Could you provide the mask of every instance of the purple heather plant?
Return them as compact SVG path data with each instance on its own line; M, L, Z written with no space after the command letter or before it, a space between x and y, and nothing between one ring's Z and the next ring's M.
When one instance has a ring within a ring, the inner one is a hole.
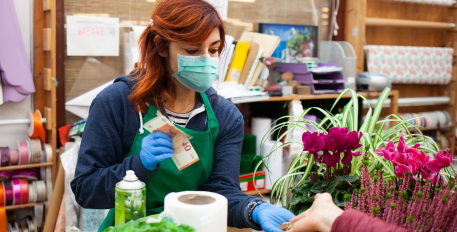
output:
M420 232L425 231L457 231L457 196L456 192L457 188L457 175L446 184L444 184L439 173L441 169L449 166L451 161L448 151L444 152L441 151L436 154L433 160L423 152L417 152L410 149L408 153L406 146L400 146L401 149L396 149L389 143L387 147L378 153L385 154L393 154L394 156L385 157L393 162L398 154L402 152L408 154L405 164L397 163L396 166L397 177L386 183L383 174L383 170L379 168L375 171L372 177L365 162L362 168L361 183L361 187L358 191L354 191L352 195L351 200L345 203L345 209L353 208L388 222L411 230ZM417 163L408 162L412 159L416 159ZM412 149L417 149L419 146L414 145ZM364 160L368 159L363 157Z

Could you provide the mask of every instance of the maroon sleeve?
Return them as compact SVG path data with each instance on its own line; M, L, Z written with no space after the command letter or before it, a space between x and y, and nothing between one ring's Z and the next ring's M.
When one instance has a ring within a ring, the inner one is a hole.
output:
M387 223L379 219L370 216L366 214L356 210L352 209L344 210L344 213L337 218L334 222L332 226L331 232L358 232L362 231L367 232L377 232L381 231L386 232L409 232L410 230L405 229L392 224Z

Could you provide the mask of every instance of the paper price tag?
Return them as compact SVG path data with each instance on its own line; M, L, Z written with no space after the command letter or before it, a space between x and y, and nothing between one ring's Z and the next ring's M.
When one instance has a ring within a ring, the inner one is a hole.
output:
M166 117L160 115L147 122L143 125L144 129L145 129L152 133L159 131L164 133L170 136L172 140L174 155L172 159L177 167L180 171L191 165L199 160L198 155L190 142L191 137L186 134L173 125Z

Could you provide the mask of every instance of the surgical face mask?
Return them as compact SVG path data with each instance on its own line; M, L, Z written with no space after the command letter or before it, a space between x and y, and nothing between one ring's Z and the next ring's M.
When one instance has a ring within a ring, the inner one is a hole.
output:
M178 62L178 71L172 75L174 77L182 84L186 87L192 90L199 92L203 92L210 88L213 83L218 77L218 71L219 59L216 57L212 57L207 54L200 56L184 56L177 54Z

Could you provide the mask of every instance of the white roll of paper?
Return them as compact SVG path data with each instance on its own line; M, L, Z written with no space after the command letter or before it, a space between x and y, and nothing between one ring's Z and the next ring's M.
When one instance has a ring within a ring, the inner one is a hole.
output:
M264 160L264 165L267 167L263 169L266 171L266 189L272 189L273 184L283 175L283 148L279 146L282 146L282 142L269 140L265 142L262 148L262 153Z
M184 192L170 193L165 197L164 208L165 214L168 214L174 218L178 224L184 224L192 227L199 232L215 232L213 231L223 232L227 232L227 219L228 203L226 198L220 194L202 191L182 191Z
M252 118L251 129L251 134L255 135L256 137L256 148L257 154L260 154L260 147L262 140L262 139L265 135L271 128L272 120L271 118L266 118L254 117Z

